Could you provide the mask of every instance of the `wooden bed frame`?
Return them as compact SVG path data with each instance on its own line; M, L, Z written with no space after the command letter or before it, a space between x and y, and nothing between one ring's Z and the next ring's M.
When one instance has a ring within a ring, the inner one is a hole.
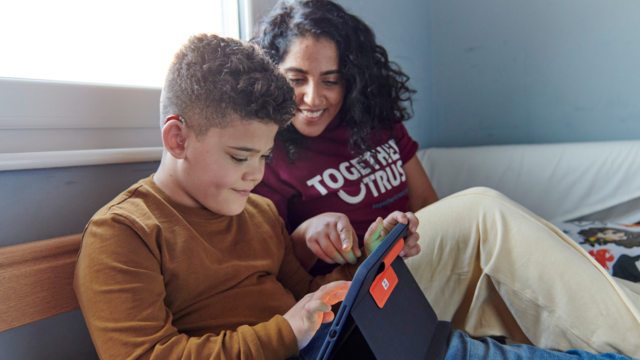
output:
M77 255L82 241L82 234L68 236L0 248L0 332L74 310L80 308L73 287L73 281Z

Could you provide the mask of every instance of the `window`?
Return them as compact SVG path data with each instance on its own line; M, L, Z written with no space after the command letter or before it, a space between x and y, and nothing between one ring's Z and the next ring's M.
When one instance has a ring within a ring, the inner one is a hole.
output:
M116 162L158 160L162 145L159 132L159 97L166 70L174 53L192 34L206 32L239 38L239 7L248 8L252 6L238 6L254 0L184 0L179 2L162 0L120 0L98 1L74 0L24 0L1 2L0 11L4 16L0 24L0 107L0 171L31 168L82 165Z
M167 67L176 51L190 35L205 32L238 37L238 0L183 0L179 2L163 0L120 0L98 1L74 0L23 0L5 2L0 7L4 15L0 25L0 51L4 54L0 59L0 77L157 87L162 87Z

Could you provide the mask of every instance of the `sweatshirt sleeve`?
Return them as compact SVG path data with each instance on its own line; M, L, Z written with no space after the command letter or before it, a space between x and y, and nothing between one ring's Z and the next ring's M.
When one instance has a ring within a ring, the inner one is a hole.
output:
M414 157L419 147L417 142L411 138L404 124L400 123L395 126L394 133L393 137L395 142L396 151L398 151L402 160L405 164Z
M278 314L266 322L251 326L240 326L235 330L195 337L191 337L180 333L172 324L173 315L164 303L166 293L161 269L162 253L149 242L145 242L126 218L116 215L106 215L93 219L86 229L75 272L74 287L91 336L101 359L275 359L282 360L298 354L296 338L287 321Z

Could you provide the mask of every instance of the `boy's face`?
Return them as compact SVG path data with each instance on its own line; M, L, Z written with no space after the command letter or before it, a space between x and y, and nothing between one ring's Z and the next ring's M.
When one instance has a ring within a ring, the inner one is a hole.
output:
M218 214L231 216L239 214L243 210L250 192L263 178L265 160L272 150L278 126L274 124L267 124L251 120L238 120L225 129L211 128L204 138L198 139L192 134L185 144L185 156L178 166L178 174L182 190L187 197L196 202L195 206L202 206Z

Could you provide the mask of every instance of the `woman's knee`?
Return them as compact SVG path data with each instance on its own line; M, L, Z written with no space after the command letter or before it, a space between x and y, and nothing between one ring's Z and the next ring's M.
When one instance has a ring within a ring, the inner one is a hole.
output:
M421 223L425 220L444 217L452 221L454 220L459 223L477 219L479 212L486 211L486 209L496 209L505 203L511 201L506 196L495 190L485 187L475 187L454 194L442 199L435 203L416 212L416 215ZM470 219L464 219L470 216Z
M509 198L498 191L491 188L486 187L478 186L461 191L450 196L454 197L457 196L478 195L492 198L496 198L501 200Z
M479 211L481 209L494 209L503 207L505 204L514 205L513 201L503 194L493 189L485 187L474 187L451 195L433 204L438 208L438 205L443 206L448 203L449 206L455 206L469 210Z

